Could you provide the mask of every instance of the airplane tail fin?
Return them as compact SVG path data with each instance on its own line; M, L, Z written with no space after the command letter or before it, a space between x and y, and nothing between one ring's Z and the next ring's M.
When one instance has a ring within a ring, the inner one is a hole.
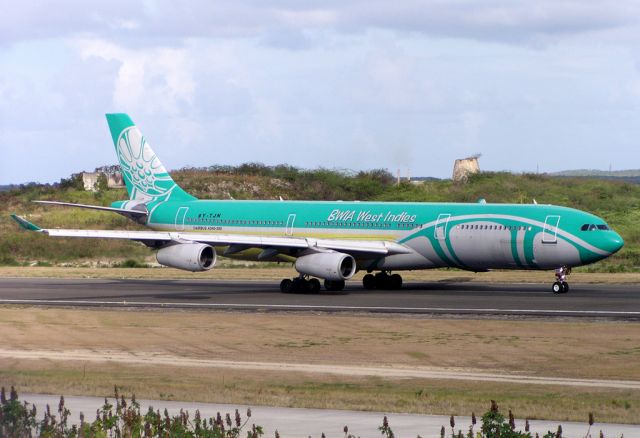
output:
M186 192L176 184L149 145L138 128L127 114L120 113L118 114L106 114L106 116L130 200L146 204L157 201L187 201L197 199Z

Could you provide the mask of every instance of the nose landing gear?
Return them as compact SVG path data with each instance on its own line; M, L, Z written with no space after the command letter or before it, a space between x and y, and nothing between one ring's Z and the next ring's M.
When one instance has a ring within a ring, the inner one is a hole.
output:
M552 288L552 292L555 294L567 293L569 290L569 285L566 280L568 276L569 276L571 272L571 268L563 266L555 270L556 282L553 283Z

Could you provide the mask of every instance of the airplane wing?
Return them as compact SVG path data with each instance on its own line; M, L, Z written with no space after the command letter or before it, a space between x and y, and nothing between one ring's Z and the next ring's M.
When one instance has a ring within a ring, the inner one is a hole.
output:
M137 210L108 207L91 205L70 203L66 202L54 201L48 201L36 200L32 202L41 204L59 206L63 206L72 207L102 211L114 212L134 220L146 218L148 216L148 212L145 210Z
M252 248L273 248L286 254L291 250L308 250L320 252L332 250L352 255L357 258L398 254L406 254L414 252L402 244L390 241L363 241L343 239L322 239L281 236L266 236L231 234L214 234L183 232L145 231L100 230L60 229L43 229L33 224L24 218L16 215L10 215L24 229L43 233L53 237L72 237L118 239L128 240L140 242L150 246L160 246L171 241L180 242L196 242L208 244L215 246L227 246L241 250Z

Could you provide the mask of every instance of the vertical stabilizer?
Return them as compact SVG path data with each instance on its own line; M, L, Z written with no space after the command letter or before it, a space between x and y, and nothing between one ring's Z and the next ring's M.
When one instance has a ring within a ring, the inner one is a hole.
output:
M166 201L170 199L174 201L187 201L197 199L184 191L176 184L149 145L138 128L127 114L106 114L107 119L126 187L131 200L147 204L156 201Z

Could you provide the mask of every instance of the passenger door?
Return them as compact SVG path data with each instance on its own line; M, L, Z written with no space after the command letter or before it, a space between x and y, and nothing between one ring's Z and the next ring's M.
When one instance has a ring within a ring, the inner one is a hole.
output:
M446 239L448 223L451 216L451 214L440 214L437 219L436 224L434 228L434 238L441 241Z
M175 221L175 229L178 231L183 231L185 228L185 219L189 208L187 207L180 207L177 212L176 214Z
M286 225L285 234L285 235L289 236L293 235L293 231L294 223L296 218L296 214L289 214Z
M542 239L542 243L547 244L553 244L557 243L557 235L560 216L556 215L548 215L545 220L545 226L543 232Z

